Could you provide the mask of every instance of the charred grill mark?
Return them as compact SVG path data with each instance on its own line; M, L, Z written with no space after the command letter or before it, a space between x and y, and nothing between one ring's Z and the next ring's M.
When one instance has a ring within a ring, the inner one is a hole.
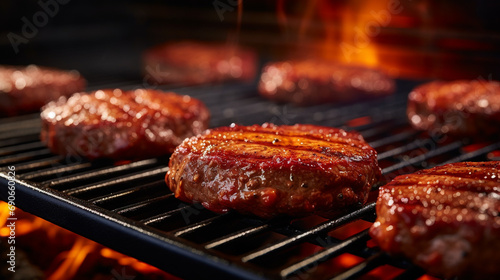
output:
M283 151L311 153L311 157L323 159L325 158L317 155L324 155L329 157L344 158L354 157L359 155L366 156L363 152L365 150L358 147L353 147L345 145L334 145L326 154L321 147L314 147L306 145L302 146L298 145L276 145L267 141L251 142L247 142L243 140L230 139L232 140L225 140L227 145L219 146L217 150L234 151L234 153L243 155L248 154L248 151L253 150L266 151L265 155L269 153L269 157L280 156L279 151ZM204 139L207 145L214 147L217 145L219 139L212 138L214 139ZM236 146L240 146L245 149L237 149ZM227 149L226 146L232 146L232 149ZM262 157L268 157L267 155Z
M172 152L181 141L188 137L199 134L208 126L209 112L202 102L196 99L169 92L162 92L154 90L144 90L126 91L106 89L88 93L76 93L68 99L62 99L47 104L41 114L42 124L41 138L55 154L71 155L76 154L92 159L100 158L123 159L137 159L161 155Z
M167 175L166 182L178 197L186 201L202 201L208 209L218 212L234 209L243 213L250 213L262 217L269 218L282 214L297 216L343 211L347 207L365 203L371 186L380 176L380 169L377 164L376 151L365 142L361 142L357 146L344 143L356 138L357 134L348 134L342 142L328 141L329 136L336 141L334 134L320 138L303 136L309 129L313 135L318 131L333 132L330 128L306 125L286 126L277 127L268 125L245 127L236 126L212 129L203 134L183 142L176 150L170 160L170 170L176 170L181 164L180 173L186 175L182 187L172 178L173 174ZM204 172L203 178L195 182L192 177L199 172ZM342 199L336 199L341 192ZM261 129L267 132L260 133Z
M295 134L278 134L270 132L252 131L219 131L218 129L214 129L214 132L220 132L217 134L213 134L209 136L205 136L205 139L217 139L221 138L225 140L235 140L256 141L261 138L266 140L274 144L279 144L279 142L295 140L299 143L301 142L299 141L314 142L318 145L322 143L328 144L333 143L341 144L349 146L367 146L366 143L346 137L340 137L336 136L328 137L317 137L313 135ZM265 135L271 135L268 137L262 137L263 133ZM226 138L229 136L231 138Z
M498 195L500 192L500 179L498 179L499 171L497 170L498 163L494 162L483 164L459 163L417 172L413 174L398 177L388 184L380 188L380 192L379 201L392 201L391 204L400 207L420 207L427 210L440 211L444 209L465 209L477 214L486 214L492 217L497 217L500 210L499 199L492 194ZM485 179L485 176L490 176L489 180ZM497 179L491 179L492 176Z

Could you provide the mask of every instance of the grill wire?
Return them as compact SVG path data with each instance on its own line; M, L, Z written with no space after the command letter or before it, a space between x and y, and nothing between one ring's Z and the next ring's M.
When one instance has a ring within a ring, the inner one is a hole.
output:
M89 162L77 157L63 157L52 154L38 139L40 128L39 114L34 114L0 120L0 184L7 186L7 166L16 166L16 203L20 208L109 247L184 278L210 277L245 279L355 279L371 274L376 268L388 265L402 269L395 279L416 279L423 275L424 271L401 258L391 257L372 246L367 246L370 241L367 228L344 239L332 238L329 233L341 227L361 220L373 222L375 218L375 199L377 195L377 185L371 192L369 202L358 210L335 219L328 220L317 217L297 219L283 218L264 220L231 212L221 215L215 214L198 205L189 205L176 200L165 184L164 177L168 169L168 157L155 158L134 162ZM334 105L328 104L303 108L290 105L278 105L267 101L257 95L254 84L235 84L189 87L158 87L164 90L175 88L175 92L190 95L204 101L212 113L211 126L216 127L236 123L247 125L269 122L279 124L310 123L359 131L379 153L378 157L386 182L398 175L445 163L470 160L488 160L493 152L500 148L500 142L474 143L468 139L454 140L442 135L415 131L408 125L405 115L407 94L419 82L398 80L398 92L393 96L351 104ZM339 272L320 269L345 252L360 257L362 261ZM141 87L139 83L116 82L93 87L132 89ZM303 246L314 246L314 250L303 254ZM6 192L1 192L0 198L7 201Z

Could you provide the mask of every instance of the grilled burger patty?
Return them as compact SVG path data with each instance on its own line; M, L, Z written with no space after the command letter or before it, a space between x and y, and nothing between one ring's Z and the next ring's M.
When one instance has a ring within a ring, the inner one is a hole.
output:
M186 138L200 133L208 127L209 117L209 111L201 101L187 96L183 96L170 92L163 92L152 90L123 91L115 88L115 90L101 90L91 93L76 93L68 99L62 98L45 106L41 114L42 122L41 140L55 153L66 155L80 155L89 159L108 158L116 160L125 159L136 159L154 157L173 152L176 146Z
M21 114L39 111L41 107L51 100L55 100L61 96L68 96L78 91L85 90L86 82L77 71L64 71L40 67L34 65L30 65L25 67L15 66L0 66L0 116L13 116Z
M330 215L365 203L370 189L380 176L376 151L368 145L358 133L345 131L340 129L309 125L277 126L270 124L247 126L234 125L208 130L202 135L185 140L175 151L170 159L166 182L177 198L187 202L201 202L203 206L210 210L221 213L233 209L243 213L250 213L265 218L269 218L282 214L297 216L312 214Z
M352 101L362 98L382 96L392 94L395 88L394 80L389 77L380 71L360 66L345 65L315 60L299 60L293 61L272 62L265 66L259 82L259 91L261 95L271 100L278 102L286 102L294 103L298 105L311 105L332 102Z
M418 129L430 131L434 133L445 133L454 135L467 136L491 135L496 134L500 131L500 83L495 81L463 80L448 82L438 81L427 83L416 88L409 94L407 114L411 124Z
M146 52L143 58L146 70L145 77L148 82L154 84L161 84L180 83L189 85L224 81L229 80L239 80L248 81L253 80L256 74L257 55L252 51L234 45L198 42L190 41L183 41L179 42L172 42L157 46L150 49Z
M399 176L387 185L381 187L376 207L377 219L370 230L370 234L383 250L396 255L404 255L434 275L446 277L462 276L466 278L498 278L500 270L500 162L467 162L451 164L420 171L413 174Z

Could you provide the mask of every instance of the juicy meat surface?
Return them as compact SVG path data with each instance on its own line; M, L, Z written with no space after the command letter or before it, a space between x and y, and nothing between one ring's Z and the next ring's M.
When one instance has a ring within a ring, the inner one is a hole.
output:
M237 80L250 81L254 79L256 72L257 57L255 52L233 45L225 44L207 43L188 41L182 41L163 44L147 50L143 58L145 66L145 80L151 84L166 84L177 83L190 85L216 82L220 82L228 80Z
M55 100L61 96L68 96L78 91L85 90L86 82L77 71L64 71L40 67L34 65L30 65L25 67L15 66L0 66L0 116L13 116L33 112L38 112L43 105L50 101Z
M89 159L108 158L116 160L149 158L171 153L184 139L203 132L208 126L209 118L209 111L201 101L190 97L168 92L149 90L122 91L118 89L112 90L108 89L89 93L76 93L69 98L62 97L57 101L48 103L41 112L42 125L41 140L55 153L65 155L76 155L83 156Z
M497 134L500 130L500 83L495 81L467 80L458 80L449 82L437 81L431 82L417 87L409 94L407 114L410 122L416 129L427 130L433 133L443 133L462 136L485 136Z
M263 96L271 100L278 102L294 103L301 106L333 102L342 102L358 100L358 99L389 95L393 93L395 89L395 81L380 71L360 66L344 65L325 61L313 60L298 60L296 61L289 61L273 62L266 65L263 70L259 83L259 93Z
M262 125L244 126L234 125L208 130L202 135L185 140L175 151L170 159L166 182L177 198L187 202L201 202L203 206L212 211L221 213L233 209L246 214L252 214L265 218L269 218L279 215L301 216L309 214L329 215L345 211L353 207L358 207L366 202L370 188L379 179L380 173L376 151L368 145L358 133L345 131L340 129L309 125L277 126L267 123Z
M392 254L405 256L434 275L445 277L461 276L465 278L498 279L500 271L500 162L465 162L445 165L407 175L398 176L390 183L380 188L376 209L377 219L370 230L370 234L382 249Z

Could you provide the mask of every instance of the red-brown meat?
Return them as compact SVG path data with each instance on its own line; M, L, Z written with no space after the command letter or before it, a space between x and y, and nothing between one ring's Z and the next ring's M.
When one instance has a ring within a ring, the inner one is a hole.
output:
M153 48L147 51L144 56L145 70L145 81L151 84L164 84L177 83L190 85L235 80L249 81L253 80L256 74L257 55L252 51L234 45L196 42L186 41L181 42L167 43Z
M282 214L297 216L312 214L330 215L365 203L370 189L380 176L380 168L378 167L376 151L368 145L358 133L332 128L309 125L279 126L264 124L265 125L243 126L234 125L209 130L202 135L185 140L176 150L171 157L166 182L177 198L187 202L201 202L206 208L219 213L234 209L242 213L250 213L267 219Z
M500 162L464 162L437 167L408 175L398 176L386 186L381 187L377 203L377 219L369 232L383 250L398 255L404 255L434 275L448 277L461 276L467 279L498 279L500 272Z
M91 93L76 93L68 99L62 98L45 106L41 114L42 124L41 140L55 153L66 155L80 155L89 159L108 158L116 160L125 159L136 159L154 157L173 152L176 146L180 144L184 139L200 133L208 127L209 117L209 111L202 102L188 96L183 96L170 92L163 92L151 90L122 91L117 89L114 90L101 90Z
M278 102L290 102L299 105L310 105L333 102L342 102L388 95L393 93L395 88L394 81L385 74L377 70L359 66L344 65L325 61L313 60L300 60L296 61L273 62L268 64L264 67L259 84L259 91L261 95L271 100Z
M437 81L428 83L415 88L409 95L407 114L411 124L418 129L427 130L434 134L438 133L442 133L460 136L471 136L475 137L493 135L500 133L500 83L495 81L465 80L447 82Z
M0 66L0 116L13 116L21 114L39 111L41 107L50 101L55 100L61 96L68 96L78 91L85 90L86 82L77 71L63 71L30 65L25 67L15 66Z

